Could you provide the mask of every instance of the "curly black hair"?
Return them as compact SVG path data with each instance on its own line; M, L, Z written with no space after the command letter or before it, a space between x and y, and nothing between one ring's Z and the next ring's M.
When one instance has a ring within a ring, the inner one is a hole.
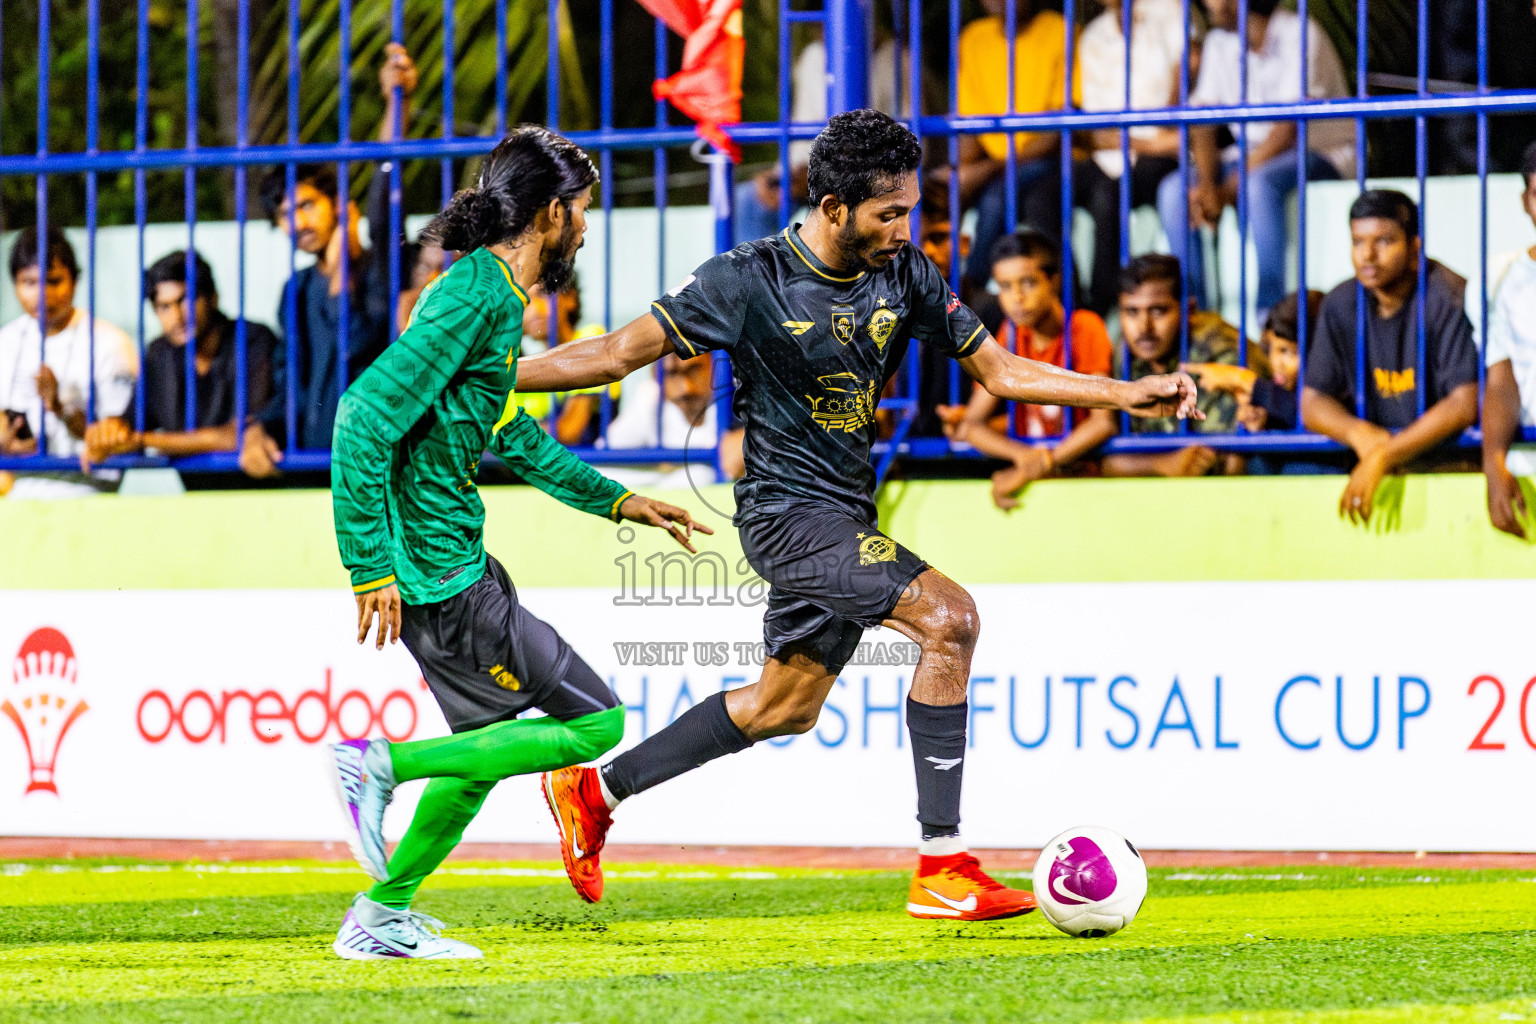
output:
M476 187L459 191L423 231L421 238L437 242L446 250L462 252L511 240L527 229L539 211L556 199L568 204L598 181L598 172L587 154L573 143L545 127L527 124L516 127L489 153Z
M143 296L146 301L154 306L157 286L162 283L184 283L186 278L186 250L176 250L162 257L146 269L143 275ZM211 268L201 255L194 250L193 255L194 272L193 283L196 296L212 300L217 299L217 289Z
M809 158L808 181L810 204L814 209L829 194L851 210L866 200L897 188L904 177L918 168L921 161L921 147L911 131L885 114L871 109L862 109L834 115L813 143Z

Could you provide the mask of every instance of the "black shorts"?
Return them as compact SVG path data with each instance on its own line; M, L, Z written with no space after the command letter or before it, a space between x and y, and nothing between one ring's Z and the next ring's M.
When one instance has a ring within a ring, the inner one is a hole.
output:
M767 655L784 659L793 653L805 653L836 674L852 656L865 629L879 624L890 616L909 584L929 566L923 559L881 533L875 525L838 510L809 505L755 514L738 527L747 563L771 586L763 623Z
M565 721L618 706L615 694L553 628L521 607L514 585L498 560L488 556L484 575L467 589L438 603L403 606L401 638L416 660L452 731L462 732L514 717L533 707Z

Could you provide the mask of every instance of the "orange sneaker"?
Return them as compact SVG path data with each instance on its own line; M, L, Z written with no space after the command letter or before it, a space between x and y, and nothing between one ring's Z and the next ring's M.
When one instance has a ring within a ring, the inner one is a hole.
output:
M941 857L923 856L910 888L907 911L916 918L972 921L999 919L1017 916L1036 910L1036 900L1031 892L1006 887L983 872L976 857L966 852Z
M596 769L588 767L568 767L541 774L541 786L558 828L563 862L570 881L580 897L588 903L598 902L603 895L604 881L599 857L612 818L602 795Z

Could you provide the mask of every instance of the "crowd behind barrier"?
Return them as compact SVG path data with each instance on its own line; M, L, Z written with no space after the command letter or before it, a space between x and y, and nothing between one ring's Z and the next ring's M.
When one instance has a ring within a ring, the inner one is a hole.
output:
M730 129L745 144L777 145L777 160L733 181L728 162L709 155L716 250L795 225L806 203L808 140L834 108L867 103L913 126L926 152L911 238L1010 350L1080 372L1133 378L1185 368L1199 379L1203 421L1151 420L998 402L966 380L958 365L916 345L880 401L878 471L920 474L936 460L957 460L990 477L994 502L1011 508L1029 483L1051 476L1345 473L1340 514L1368 520L1377 486L1392 472L1484 470L1492 525L1523 536L1526 511L1517 478L1536 470L1536 330L1536 234L1513 253L1490 252L1488 219L1536 221L1536 140L1518 165L1519 196L1490 190L1490 114L1536 110L1536 92L1493 88L1488 71L1489 0L1478 2L1469 82L1430 82L1430 66L1456 66L1452 34L1432 34L1456 4L1418 3L1418 75L1411 98L1371 94L1365 0L1357 10L1354 76L1303 0L1130 0L1054 10L1036 0L981 0L981 15L961 25L959 0L949 5L948 66L923 53L923 5L916 0L864 16L855 0L829 0L821 11L780 8L780 120ZM15 498L111 492L127 468L168 465L227 484L242 478L279 483L325 469L338 399L348 385L409 323L417 297L455 256L413 238L399 182L404 160L439 157L447 194L455 158L472 157L491 140L457 136L450 119L433 144L410 138L418 67L402 45L398 23L377 69L383 110L374 144L353 142L345 87L340 142L267 147L210 148L163 151L139 147L123 153L54 154L0 155L0 175L36 175L38 218L11 236L7 264L20 314L0 328L0 490ZM518 399L559 440L640 485L739 476L741 433L730 414L730 365L720 354L685 362L672 357L616 386ZM218 279L190 210L179 248L149 252L139 206L137 325L97 316L97 224L85 225L86 260L48 215L48 174L129 169L195 167L234 166L237 196L233 289ZM653 149L656 259L648 262L616 235L611 200L601 212L600 303L577 282L560 295L531 294L523 335L525 353L615 327L615 281L653 276L657 291L688 270L668 259L667 146L685 138L659 102L654 129L613 125L612 0L604 0L600 126L569 134L593 150L610 185L615 151ZM1476 171L1476 203L1463 196L1454 215L1477 239L1474 267L1436 260L1440 236L1426 233L1431 117L1473 125L1444 143ZM1367 124L1384 117L1414 117L1417 197L1368 180ZM286 265L256 268L278 299L270 311L248 304L246 184L285 243ZM1355 181L1348 213L1319 224L1309 213L1309 183ZM551 66L546 120L559 126L561 75ZM1318 282L1318 265L1340 266L1346 250L1353 276ZM658 22L657 73L667 71L665 38ZM350 182L370 176L360 208ZM789 28L810 27L796 53Z

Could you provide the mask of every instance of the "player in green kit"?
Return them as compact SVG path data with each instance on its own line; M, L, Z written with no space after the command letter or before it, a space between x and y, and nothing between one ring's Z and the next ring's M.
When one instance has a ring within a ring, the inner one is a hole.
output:
M453 735L403 743L358 739L332 745L330 766L355 856L377 885L353 901L332 948L345 959L479 958L478 948L437 934L440 923L409 909L416 888L452 851L495 783L507 777L559 768L597 758L622 738L625 712L614 693L552 628L524 609L504 568L482 548L484 509L475 485L481 454L491 450L526 480L575 509L668 529L688 551L693 529L710 533L684 510L635 495L579 460L521 411L513 397L528 288L538 283L553 295L570 276L597 172L583 151L545 128L524 125L498 144L487 159L477 187L457 193L426 231L447 250L466 254L424 291L402 336L343 394L333 438L332 487L337 542L357 596L359 644L375 627L375 647L404 639L439 704ZM386 853L381 821L397 784L429 779L411 824L391 858ZM531 707L547 717L514 720Z

